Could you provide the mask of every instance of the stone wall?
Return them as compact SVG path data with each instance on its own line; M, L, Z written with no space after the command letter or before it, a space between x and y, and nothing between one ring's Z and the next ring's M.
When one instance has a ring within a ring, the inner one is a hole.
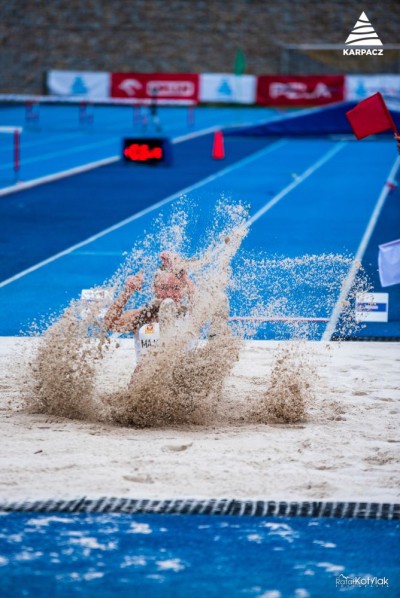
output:
M361 7L347 0L269 0L84 0L7 0L0 5L0 93L43 93L45 72L50 69L110 71L231 72L237 48L242 48L246 55L246 72L255 74L285 72L333 73L350 71L365 72L400 72L400 53L393 52L383 59L364 57L362 62L343 59L340 51L311 53L284 52L281 45L305 43L344 43L361 10L365 11L384 44L400 42L400 2L392 0L365 0Z

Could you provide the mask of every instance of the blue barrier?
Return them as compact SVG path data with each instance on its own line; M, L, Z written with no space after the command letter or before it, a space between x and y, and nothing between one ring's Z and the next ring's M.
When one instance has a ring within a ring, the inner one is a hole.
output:
M225 131L225 135L262 136L278 135L283 136L319 136L335 134L354 135L346 116L346 112L356 106L357 102L344 102L321 108L313 108L291 114L287 114L271 121L252 126L236 127ZM392 110L391 115L399 131L400 128L400 112Z

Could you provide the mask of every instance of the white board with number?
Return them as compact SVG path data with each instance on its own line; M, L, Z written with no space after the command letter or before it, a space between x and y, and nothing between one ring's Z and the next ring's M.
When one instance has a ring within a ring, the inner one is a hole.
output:
M159 341L160 337L160 328L158 322L154 322L143 325L135 335L135 342L137 354L139 355L145 352L153 346Z
M355 314L356 322L388 322L388 306L389 298L388 293L362 293L356 295Z

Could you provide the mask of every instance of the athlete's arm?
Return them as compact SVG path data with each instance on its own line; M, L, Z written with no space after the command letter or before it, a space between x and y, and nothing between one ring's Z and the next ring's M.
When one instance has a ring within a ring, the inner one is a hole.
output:
M137 327L138 323L137 321L140 310L131 310L123 311L127 302L134 292L141 289L143 281L143 276L141 273L126 279L125 288L109 308L105 316L104 321L105 326L111 330L118 332L129 332L134 331Z

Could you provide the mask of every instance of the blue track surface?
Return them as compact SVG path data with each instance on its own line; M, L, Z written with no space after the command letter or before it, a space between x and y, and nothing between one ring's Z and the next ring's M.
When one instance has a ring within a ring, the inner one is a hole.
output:
M24 128L21 137L21 168L19 177L22 182L38 178L107 158L121 155L121 138L131 136L160 135L150 120L145 127L143 117L148 120L148 109L142 108L140 114L131 107L95 106L88 109L93 118L93 124L81 124L79 118L79 105L66 106L60 105L41 105L39 111L40 120L26 123L24 106L0 106L0 126L20 126ZM246 109L224 108L218 109L196 108L193 123L188 124L188 108L159 108L159 116L162 127L162 135L172 138L194 133L212 126L220 126L265 121L276 117L276 111L269 109ZM0 189L14 184L13 155L13 139L11 134L4 134L0 133Z
M175 194L226 167L267 146L272 141L264 139L258 140L250 139L246 140L230 138L226 145L227 159L222 162L211 159L212 135L205 135L200 137L173 145L173 167L155 167L127 164L121 160L114 164L8 196L0 201L0 220L4 223L5 233L2 242L2 249L5 259L0 266L0 280L4 280L25 269L119 222L124 219L153 205L168 196Z
M355 597L377 592L394 597L400 581L397 556L399 523L381 520L237 517L190 515L93 515L77 514L50 516L34 514L9 514L2 516L0 566L2 582L2 594L4 598L55 596L62 598L73 595L102 597L127 596L161 598L218 597L223 593L230 598L242 596L303 598L314 597L335 597L347 589ZM340 574L352 578L386 578L390 587L342 586L336 582Z
M358 339L378 337L389 338L391 337L400 338L400 285L394 285L390 287L382 288L379 279L377 249L379 245L400 238L400 189L398 188L390 192L383 208L365 252L362 263L367 272L373 288L375 292L384 292L389 293L389 321L386 323L364 323L364 327L359 330L357 334Z
M166 218L172 211L181 192L188 188L187 197L196 204L196 222L189 226L192 252L198 249L204 232L211 220L215 204L222 195L249 204L255 220L243 245L243 251L267 256L296 258L308 254L337 253L355 255L396 157L395 145L386 139L367 142L339 142L326 139L289 139L225 137L226 160L216 162L210 158L212 139L210 133L174 144L174 163L172 167L130 167L119 162L78 175L0 197L0 215L2 224L0 279L4 281L78 244L76 249L22 276L0 288L0 298L3 317L0 334L13 335L26 328L32 320L61 309L84 288L99 284L111 276L120 263L122 255L153 226L154 218L162 211ZM377 279L377 244L398 238L395 223L399 216L398 190L389 194L374 233L367 247L364 262L376 291L382 290ZM332 302L317 311L315 307L316 290L289 286L286 295L287 301L302 307L299 316L331 317ZM400 334L399 309L400 300L398 286L389 287L391 311L389 325L368 325L361 334L395 336ZM233 121L232 111L210 110L200 114L198 126ZM171 110L164 115L165 128L178 135L180 123L182 133L182 112ZM117 113L114 120L104 107L104 122L110 129L105 137L110 139L112 126L120 132L123 113ZM81 142L81 133L67 132L77 115L68 114L62 123L65 128L63 135L74 135L78 147ZM275 338L274 325L267 325L260 333L263 338ZM129 222L104 235L101 232L131 216ZM273 118L274 114L254 111L253 120ZM314 338L322 337L326 324L317 324ZM51 133L44 129L31 134L46 139ZM270 292L267 285L259 289L267 302ZM92 151L82 150L87 162L93 158ZM39 165L49 173L53 167L45 161ZM240 299L233 297L232 307L236 314ZM10 116L0 111L1 122L5 123ZM70 168L69 158L64 156L62 165ZM172 197L161 209L157 204ZM251 109L240 118L251 118ZM88 238L99 234L95 240L85 243ZM61 125L55 120L48 128ZM98 152L94 158L106 157Z

